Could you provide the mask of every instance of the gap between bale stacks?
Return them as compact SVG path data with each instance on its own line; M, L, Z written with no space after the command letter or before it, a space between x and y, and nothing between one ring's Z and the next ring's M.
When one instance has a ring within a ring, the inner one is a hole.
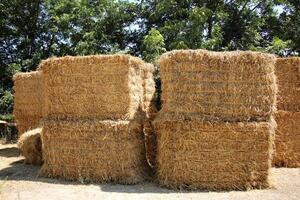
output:
M136 111L140 105L143 90L141 76L142 70L145 64L141 59L126 55L98 55L94 56L81 56L73 57L69 56L60 58L51 58L42 62L38 69L44 72L45 94L45 114L47 118L64 119L74 119L79 118L94 119L129 120L134 118Z
M113 181L126 184L133 184L143 181L148 171L148 168L145 157L144 137L142 133L142 124L138 121L116 121L106 120L102 121L82 120L71 121L55 120L47 120L44 124L42 136L43 146L43 154L44 164L41 170L41 175L52 177L58 177L70 180L80 180L102 182L108 182Z
M185 116L188 118L199 118L203 120L224 121L230 122L243 121L268 121L273 111L275 111L276 95L277 90L276 81L274 70L275 57L273 55L246 51L226 52L212 52L204 50L176 50L162 55L159 61L161 73L162 89L162 112L167 112L172 115Z
M157 113L157 109L155 105L155 83L153 75L154 70L154 66L151 64L147 64L147 67L144 68L142 76L143 84L143 99L142 110L143 110L145 114L143 124L143 130L145 137L145 141L146 157L147 161L151 168L155 168L156 158L156 136L152 123Z
M254 188L266 188L270 185L268 177L271 161L276 124L274 120L270 122L252 122L242 123L244 122L230 123L216 122L214 123L194 120L190 121L186 121L174 119L166 119L166 117L157 117L154 122L158 137L157 174L161 184L172 188L179 188L213 190L228 190L237 189L242 190Z
M275 154L273 162L275 166L282 167L300 167L300 112L282 111L276 111L275 118L278 125L276 132L275 147L276 147Z
M35 72L19 73L15 74L13 78L15 95L14 100L14 109L13 113L16 121L19 134L19 136L28 130L33 129L39 127L41 120L43 116L43 96L44 98L43 89L43 77L42 73L38 71L33 71Z

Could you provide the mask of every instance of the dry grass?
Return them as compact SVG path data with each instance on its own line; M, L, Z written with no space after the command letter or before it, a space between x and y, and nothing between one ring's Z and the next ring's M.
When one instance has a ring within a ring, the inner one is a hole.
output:
M275 114L275 118L277 122L278 126L276 133L275 145L276 149L275 153L274 162L275 165L281 167L300 167L300 112L283 111L279 111Z
M173 118L157 117L154 122L158 135L157 162L157 174L160 184L170 187L194 189L223 190L259 188L265 188L269 186L268 174L271 163L274 133L276 125L274 120L270 122L222 123L224 122L217 123L203 122L195 120L189 121L184 121Z
M41 136L42 128L38 128L26 132L21 135L18 141L18 146L21 152L21 153L25 158L25 163L30 164L37 165L41 165L42 163L42 149Z
M281 58L277 59L276 64L276 73L278 81L278 86L279 90L277 108L278 106L278 110L296 111L300 111L300 58L298 57L292 57L290 58Z
M277 93L276 78L274 72L275 57L273 55L254 52L244 52L240 51L232 52L212 52L204 50L175 50L162 55L159 61L161 71L163 112L167 112L171 115L177 115L182 118L188 117L197 119L234 122L239 121L268 121L272 113L276 108L276 91Z
M136 112L140 106L143 92L141 76L143 69L148 66L140 59L126 55L98 55L96 56L84 56L56 58L51 58L41 63L38 69L42 70L45 76L45 94L46 98L45 105L45 115L47 118L66 119L74 119L78 118L93 119L129 120L134 118Z
M36 71L32 72L24 73L19 73L15 74L13 78L14 82L15 97L14 102L14 111L13 113L18 126L19 135L31 129L37 128L40 124L40 122L43 116L43 96L44 98L43 89L43 76L41 72Z

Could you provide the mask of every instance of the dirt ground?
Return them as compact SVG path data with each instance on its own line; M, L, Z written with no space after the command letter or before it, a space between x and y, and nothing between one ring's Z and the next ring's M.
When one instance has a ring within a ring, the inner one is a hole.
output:
M73 199L77 200L88 199L125 199L136 200L147 199L151 200L158 199L231 199L241 200L243 199L280 200L300 200L300 168L289 169L285 168L273 168L271 178L274 185L272 189L262 190L241 191L221 192L185 191L176 191L162 188L153 183L146 183L130 186L114 184L84 184L53 179L37 177L39 167L35 167L23 164L23 157L19 156L19 152L15 144L4 145L0 144L0 199L3 200L60 200Z

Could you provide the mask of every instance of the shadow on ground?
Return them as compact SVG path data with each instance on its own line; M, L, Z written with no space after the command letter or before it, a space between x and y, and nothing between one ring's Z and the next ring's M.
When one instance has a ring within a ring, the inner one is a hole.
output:
M10 147L6 148L0 149L0 157L4 157L8 158L13 157L18 157L20 154L19 149L16 147Z
M183 193L190 191L181 191L158 187L158 185L152 182L146 182L134 185L125 185L109 183L101 183L103 184L89 182L69 181L59 179L55 179L47 178L39 176L39 171L42 166L35 166L24 163L24 157L20 156L18 148L14 147L4 147L0 148L0 157L1 163L0 174L0 180L13 181L21 181L38 182L54 184L73 185L89 185L99 187L100 190L104 192L123 193L176 193L180 192Z
M11 163L7 168L0 169L0 180L4 180L9 181L11 180L16 181L23 181L38 182L54 184L73 185L89 185L98 186L100 190L104 192L123 193L178 193L178 192L182 193L191 192L183 190L181 191L158 187L158 185L154 183L150 182L146 182L134 185L125 185L109 183L105 183L101 184L88 182L84 183L73 181L67 181L59 179L55 179L40 177L39 174L40 166L36 166L24 164L24 160L20 156L20 160L15 161Z
M175 190L161 187L157 184L153 182L146 182L134 185L125 185L109 183L101 183L103 184L88 182L72 181L68 181L60 179L55 179L47 178L39 176L39 171L42 166L36 166L25 164L22 156L19 156L19 152L18 148L14 147L5 147L1 146L0 149L0 158L1 162L0 173L0 180L15 181L20 181L39 182L52 184L71 185L86 185L99 187L100 191L111 193L208 193L208 191L200 190L193 191L187 190ZM219 191L217 193L226 193L229 191Z

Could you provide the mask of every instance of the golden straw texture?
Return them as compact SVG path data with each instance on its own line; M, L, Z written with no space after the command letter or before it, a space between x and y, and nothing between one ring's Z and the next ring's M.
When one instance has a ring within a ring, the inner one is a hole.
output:
M300 112L279 111L275 114L275 118L278 125L276 132L275 143L275 148L276 146L274 161L275 166L284 167L300 167Z
M42 128L37 128L26 132L21 135L18 141L18 146L21 152L21 153L25 158L25 163L29 164L40 165L42 164L42 149L41 136Z
M41 63L38 69L42 70L45 76L45 94L46 98L45 105L45 115L47 118L66 119L74 119L78 118L93 119L108 119L117 120L121 119L126 120L133 119L139 107L142 100L143 89L141 77L142 71L146 65L142 60L128 55L98 55L94 56L81 56L73 57L69 56L60 58L51 58Z
M43 77L42 73L38 71L23 73L19 73L15 74L13 78L14 82L14 89L15 93L14 102L14 109L13 113L18 126L19 135L31 129L37 128L40 124L40 122L43 116L43 103L44 99L43 86Z
M144 136L142 132L142 125L141 121L117 121L105 120L101 121L93 120L78 120L74 121L54 120L45 120L42 134L43 154L44 164L40 173L45 176L54 177L58 177L70 180L81 180L97 182L108 182L113 181L126 184L133 184L143 181L148 169L145 157Z
M292 57L290 58L281 58L277 59L276 64L275 72L277 76L278 86L279 92L278 97L278 101L277 106L278 110L296 111L300 111L300 57Z
M170 187L179 188L217 190L223 190L259 188L265 188L269 186L269 182L268 177L271 161L274 133L276 124L274 120L270 122L222 123L215 123L196 121L183 121L174 119L158 118L155 119L154 124L158 139L157 156L157 175L160 184Z
M276 78L274 72L275 57L273 55L247 51L225 52L214 52L203 50L175 50L162 55L159 61L162 86L162 107L163 112L167 112L171 115L178 115L184 118L197 118L207 120L235 122L240 121L266 121L270 120L271 114L276 108L276 91L277 93Z

